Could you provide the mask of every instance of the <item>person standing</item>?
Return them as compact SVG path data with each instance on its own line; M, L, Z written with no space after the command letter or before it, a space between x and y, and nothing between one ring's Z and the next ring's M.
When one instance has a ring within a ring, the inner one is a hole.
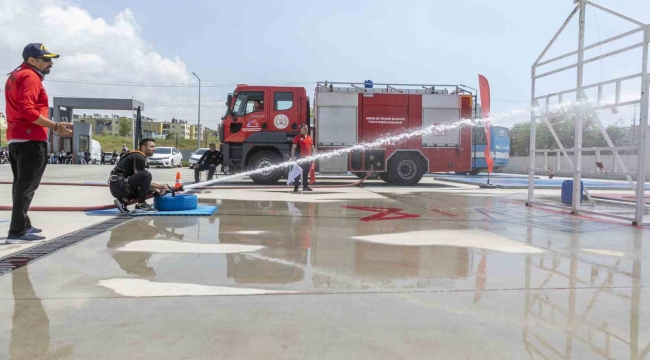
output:
M200 171L208 170L208 180L212 180L216 169L218 165L222 163L223 159L223 155L220 151L216 149L216 144L212 143L209 146L209 150L204 152L201 157L196 164L194 168L194 173L195 183L199 183L199 175Z
M48 128L60 135L68 135L72 134L63 124L52 121L47 117L49 112L49 99L42 82L45 75L49 74L53 64L52 60L60 55L49 52L42 43L30 43L23 50L23 64L10 74L5 86L5 93L7 120L7 138L10 154L9 158L13 174L13 183L12 196L13 204L10 228L7 239L7 243L19 243L45 239L45 236L37 235L43 231L32 226L31 220L27 214L35 192L39 185L47 163L47 150Z
M309 134L309 128L307 124L301 124L300 129L301 133L294 138L291 150L291 157L296 158L296 150L298 150L298 158L303 158L315 155L315 151L313 139ZM312 162L307 162L299 164L302 170L302 179L303 191L314 191L309 186L309 174ZM300 181L300 175L294 179L294 192L298 192Z

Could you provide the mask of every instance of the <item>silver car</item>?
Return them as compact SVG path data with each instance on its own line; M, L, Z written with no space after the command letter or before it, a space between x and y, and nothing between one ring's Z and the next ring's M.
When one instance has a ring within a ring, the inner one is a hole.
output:
M209 148L199 148L194 152L190 155L189 162L189 168L193 168L195 165L200 159L205 152L209 150Z

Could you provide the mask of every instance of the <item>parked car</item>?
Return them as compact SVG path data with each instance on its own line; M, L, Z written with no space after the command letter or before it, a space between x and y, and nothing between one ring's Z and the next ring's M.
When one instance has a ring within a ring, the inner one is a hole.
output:
M112 160L112 156L113 156L112 152L105 152L104 155L104 164L108 164L110 165Z
M154 153L148 160L149 165L159 167L163 166L166 167L181 167L183 158L181 152L177 148L173 147L156 147Z
M205 152L209 150L209 148L199 148L194 152L190 155L189 162L189 168L193 168Z

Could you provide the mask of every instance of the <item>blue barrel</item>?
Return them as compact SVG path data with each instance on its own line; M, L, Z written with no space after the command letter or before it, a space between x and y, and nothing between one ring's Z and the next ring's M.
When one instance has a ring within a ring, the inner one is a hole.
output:
M372 89L373 87L373 81L371 80L365 80L364 83L364 87L367 89Z
M564 204L571 205L572 203L573 189L573 180L566 180L562 182L561 198L561 202ZM583 200L584 190L584 185L582 181L581 182L580 204Z

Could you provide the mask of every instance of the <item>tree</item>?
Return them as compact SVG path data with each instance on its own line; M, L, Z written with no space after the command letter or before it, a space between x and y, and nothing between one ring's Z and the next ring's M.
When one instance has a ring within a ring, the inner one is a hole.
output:
M575 145L575 121L577 116L583 116L583 148L602 147L607 147L607 143L598 125L598 115L595 110L580 111L570 110L563 110L551 114L548 118L560 142L565 149L572 149ZM518 123L513 126L510 131L511 145L511 156L529 156L530 130L530 123ZM544 121L537 122L536 133L536 149L558 149L560 148L553 135ZM630 129L623 126L623 121L607 126L606 131L615 146L626 146L631 144L630 139Z
M118 132L120 136L127 136L132 130L132 120L131 120L127 118L123 117L118 120Z
M176 135L175 137L176 134L171 132L166 135L166 140L171 140L175 139Z
M518 123L513 126L510 130L510 139L511 145L510 156L527 156L528 154L530 141L530 123Z

